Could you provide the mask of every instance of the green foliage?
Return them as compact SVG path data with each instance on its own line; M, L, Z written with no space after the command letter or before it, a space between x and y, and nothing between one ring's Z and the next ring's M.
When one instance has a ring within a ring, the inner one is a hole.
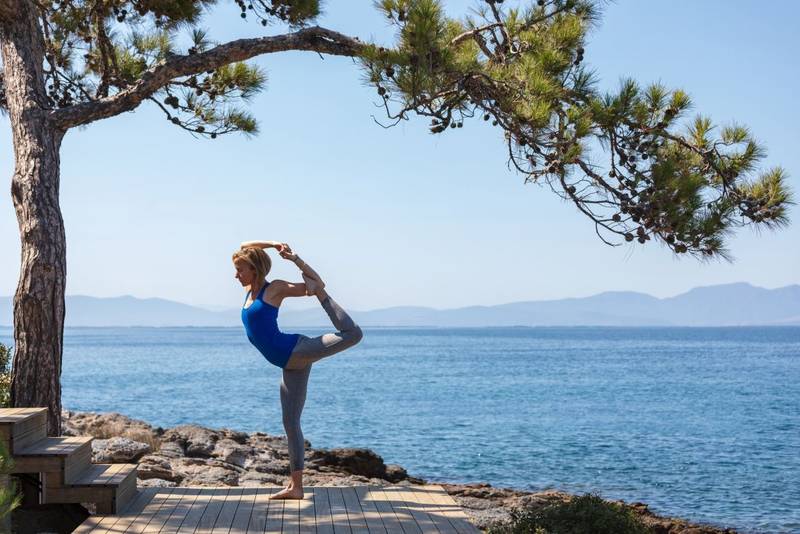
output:
M598 495L592 493L574 497L570 501L551 504L539 509L515 509L510 512L511 520L503 524L492 527L488 530L489 534L648 534L653 532L641 522L633 511L619 504L605 501Z
M0 441L0 482L7 481L7 486L0 486L0 521L14 510L21 505L23 496L18 491L15 483L8 475L13 467L13 460L4 441Z
M610 245L654 240L678 254L688 253L699 259L730 258L724 240L734 229L751 224L773 229L788 225L787 207L794 203L783 168L762 168L765 151L746 127L736 124L720 127L702 113L686 121L692 104L687 92L657 83L643 86L633 79L623 79L617 91L599 92L596 73L584 63L586 36L599 20L601 0L528 0L518 7L506 8L503 2L476 0L475 14L459 20L447 16L440 0L372 0L375 7L397 28L396 44L386 47L352 40L344 45L347 54L357 54L365 83L375 87L389 117L396 123L412 114L429 117L431 134L459 128L476 115L501 129L508 146L509 162L530 182L543 181L593 222L598 237ZM175 56L209 55L215 45L201 25L205 13L217 0L48 0L37 4L44 32L47 91L52 107L64 107L113 95L136 84L159 64ZM238 106L263 89L267 76L251 63L237 63L169 80L147 97L161 108L169 121L195 134L210 137L236 131L254 135L259 130L254 116ZM321 13L319 0L235 0L241 19L255 18L264 25L280 21L296 29L311 22Z
M10 407L11 371L12 351L0 342L0 408L5 408Z
M110 96L136 83L151 69L173 55L204 53L215 45L200 26L207 10L216 4L216 0L102 0L98 2L83 0L51 0L37 4L45 39L46 83L50 104L54 107L65 107ZM235 100L245 101L264 88L266 77L256 66L236 62L208 72L201 76L188 76L168 81L162 91L149 99L159 103L169 121L196 134L212 137L235 131L251 134L258 132L255 117L234 105ZM314 20L320 13L319 0L236 0L242 18L254 18L263 24L279 21L297 29ZM177 106L170 105L173 96L183 96ZM184 51L177 42L189 42ZM165 107L159 99L170 98ZM188 99L188 93L197 98Z
M464 121L477 115L502 129L508 145L510 163L530 181L543 181L593 221L599 238L613 246L612 239L645 243L654 238L678 254L688 253L699 259L731 258L723 243L734 228L757 223L773 229L788 224L787 209L793 202L783 169L758 170L766 153L745 127L736 124L719 129L710 118L699 115L689 124L680 123L692 105L686 92L656 83L643 88L633 79L623 79L617 91L599 93L595 74L583 64L585 36L599 18L598 2L587 0L553 0L530 2L529 8L504 10L500 2L479 3L477 19L454 20L445 17L439 0L378 0L373 3L398 29L398 43L392 48L369 46L360 59L365 70L364 83L375 84L390 117L396 121L407 119L410 113L431 117L430 131L435 134L464 126ZM397 112L389 108L394 102L401 107Z

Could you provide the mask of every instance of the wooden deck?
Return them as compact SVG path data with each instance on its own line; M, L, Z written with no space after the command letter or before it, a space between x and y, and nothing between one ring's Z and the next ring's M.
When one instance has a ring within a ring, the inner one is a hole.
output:
M119 515L91 516L75 530L74 534L163 533L328 533L421 533L480 533L479 529L467 521L465 514L441 486L431 485L423 487L395 486L342 486L306 487L304 500L268 499L282 487L214 487L140 488L138 494Z

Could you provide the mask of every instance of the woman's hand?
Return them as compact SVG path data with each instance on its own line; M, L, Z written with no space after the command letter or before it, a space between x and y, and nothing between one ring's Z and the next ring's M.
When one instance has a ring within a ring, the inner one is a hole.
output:
M297 258L297 254L292 252L291 247L286 243L278 243L274 246L278 251L281 257L288 260L293 261Z

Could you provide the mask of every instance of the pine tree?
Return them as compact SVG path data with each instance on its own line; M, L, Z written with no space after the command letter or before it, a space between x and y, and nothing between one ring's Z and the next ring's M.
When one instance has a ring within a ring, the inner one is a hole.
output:
M393 125L414 115L430 116L430 131L436 135L468 124L468 119L489 121L503 132L508 144L509 160L528 182L544 182L591 220L600 239L610 245L655 240L677 254L688 254L699 259L729 258L724 238L736 228L754 224L770 228L786 225L790 194L782 168L759 168L766 153L744 126L716 127L707 116L687 117L692 102L684 91L656 84L645 87L626 79L614 93L599 93L594 73L583 64L586 36L600 16L596 0L531 0L525 8L504 8L502 0L478 0L474 15L458 20L446 17L439 0L378 0L373 3L397 29L396 45L386 48L312 24L320 14L320 0L236 0L239 16L264 26L281 25L290 31L217 44L201 26L215 0L0 0L0 43L4 70L0 82L0 106L8 113L13 131L16 166L12 182L12 196L20 227L22 247L21 275L14 300L15 355L11 405L17 406L49 405L49 433L60 434L60 384L66 267L65 232L58 201L60 144L67 130L129 111L148 101L160 108L168 121L194 135L213 138L230 132L257 133L257 120L243 105L264 86L265 73L245 61L258 55L297 50L353 57L363 66L364 82L374 86ZM189 36L189 46L178 47L181 35Z

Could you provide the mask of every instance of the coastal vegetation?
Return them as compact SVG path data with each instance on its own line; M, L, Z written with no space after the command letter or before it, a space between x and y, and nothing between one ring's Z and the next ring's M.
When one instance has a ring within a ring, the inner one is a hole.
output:
M487 530L487 534L580 534L584 533L601 534L649 534L654 532L642 522L631 508L605 500L597 494L589 493L572 497L569 501L556 502L540 508L515 508L509 511L510 519L498 525L494 525Z
M0 441L0 528L6 525L10 513L21 505L22 501L22 494L18 492L16 482L8 475L13 467L13 460L7 447L4 442Z
M12 351L5 345L0 342L0 408L10 407L11 368L12 356Z
M7 527L9 514L21 505L22 495L18 492L16 482L8 475L13 466L13 459L4 441L0 440L0 528ZM11 368L12 351L0 342L0 408L9 407L10 398Z

